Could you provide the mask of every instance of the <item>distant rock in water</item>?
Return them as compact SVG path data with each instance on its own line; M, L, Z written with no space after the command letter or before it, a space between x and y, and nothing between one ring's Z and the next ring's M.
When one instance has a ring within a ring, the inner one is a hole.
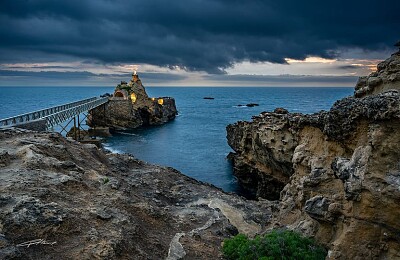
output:
M249 122L241 121L227 126L227 135L228 143L236 153L228 155L233 160L234 172L240 184L258 197L274 200L278 203L274 216L275 222L269 227L284 226L309 236L314 237L329 249L329 259L400 259L400 206L400 164L400 53L396 52L388 59L378 65L378 70L367 77L361 77L355 89L355 96L337 101L328 112L324 111L313 114L288 113L286 109L278 108L273 112L264 112L255 117Z
M140 80L138 75L134 73L130 82L121 81L117 86L111 98L110 96L108 103L94 109L89 112L88 125L92 127L108 127L112 129L122 130L126 130L148 125L159 125L174 119L177 114L177 111L175 101L172 97L166 97L150 98L147 94L145 89Z
M212 97L205 97L202 99L214 100L216 98Z
M252 107L259 106L259 104L255 103L248 103L250 104L242 105L243 104L236 105L239 107Z
M259 106L259 104L255 103L250 103L245 105L248 107L252 107Z
M112 94L108 93L104 93L106 94L100 95L100 97L112 97Z

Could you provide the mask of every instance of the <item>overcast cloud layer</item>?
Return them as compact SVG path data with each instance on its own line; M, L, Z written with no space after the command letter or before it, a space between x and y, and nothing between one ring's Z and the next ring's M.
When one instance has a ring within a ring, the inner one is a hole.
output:
M370 51L393 49L393 45L400 37L400 1L394 0L332 1L310 0L306 1L270 0L237 1L233 0L196 0L176 1L154 0L139 1L125 0L71 0L65 1L43 0L1 0L0 5L0 63L40 62L85 60L90 63L142 63L163 66L179 66L188 70L203 71L213 74L220 74L235 63L243 61L285 63L285 58L302 59L308 56L316 56L328 58L336 57L341 51L354 48Z

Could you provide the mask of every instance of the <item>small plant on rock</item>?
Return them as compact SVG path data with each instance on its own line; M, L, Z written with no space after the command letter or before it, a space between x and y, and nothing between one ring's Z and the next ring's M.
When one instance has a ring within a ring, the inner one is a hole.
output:
M108 177L105 177L103 180L103 184L106 184L110 181Z
M303 259L314 260L325 259L327 252L322 246L317 245L313 239L304 237L295 232L286 230L276 230L262 236L258 236L253 239L248 239L244 234L239 234L232 238L224 241L223 249L223 253L226 259L233 260L253 260L292 259Z

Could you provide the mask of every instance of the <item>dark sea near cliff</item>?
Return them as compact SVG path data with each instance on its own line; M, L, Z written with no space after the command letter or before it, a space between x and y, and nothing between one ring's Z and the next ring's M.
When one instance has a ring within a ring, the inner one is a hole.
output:
M131 132L122 132L106 140L105 147L114 152L130 153L138 158L148 162L173 167L185 174L199 180L210 183L227 191L240 192L235 179L232 175L231 165L225 156L232 150L227 144L225 126L240 120L250 120L252 115L257 115L263 111L271 111L277 107L284 107L291 112L312 113L322 110L328 110L336 100L353 94L353 88L319 88L315 87L305 88L295 88L211 87L204 88L194 87L190 88L176 87L147 87L148 96L170 96L175 98L179 115L174 121L158 127L141 128ZM98 96L107 92L112 93L114 88L98 87L0 87L0 118L2 118L53 106L93 96ZM260 106L250 107L238 107L250 103L256 103ZM215 99L202 99L205 97L212 97Z

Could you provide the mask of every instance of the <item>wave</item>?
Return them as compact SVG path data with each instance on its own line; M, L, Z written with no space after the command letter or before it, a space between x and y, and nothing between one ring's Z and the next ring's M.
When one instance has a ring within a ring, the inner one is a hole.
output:
M103 144L103 148L106 150L111 152L112 153L123 154L123 152L117 149L113 148L110 146L104 143Z
M139 136L137 134L128 132L116 131L115 133L123 135L134 136Z

